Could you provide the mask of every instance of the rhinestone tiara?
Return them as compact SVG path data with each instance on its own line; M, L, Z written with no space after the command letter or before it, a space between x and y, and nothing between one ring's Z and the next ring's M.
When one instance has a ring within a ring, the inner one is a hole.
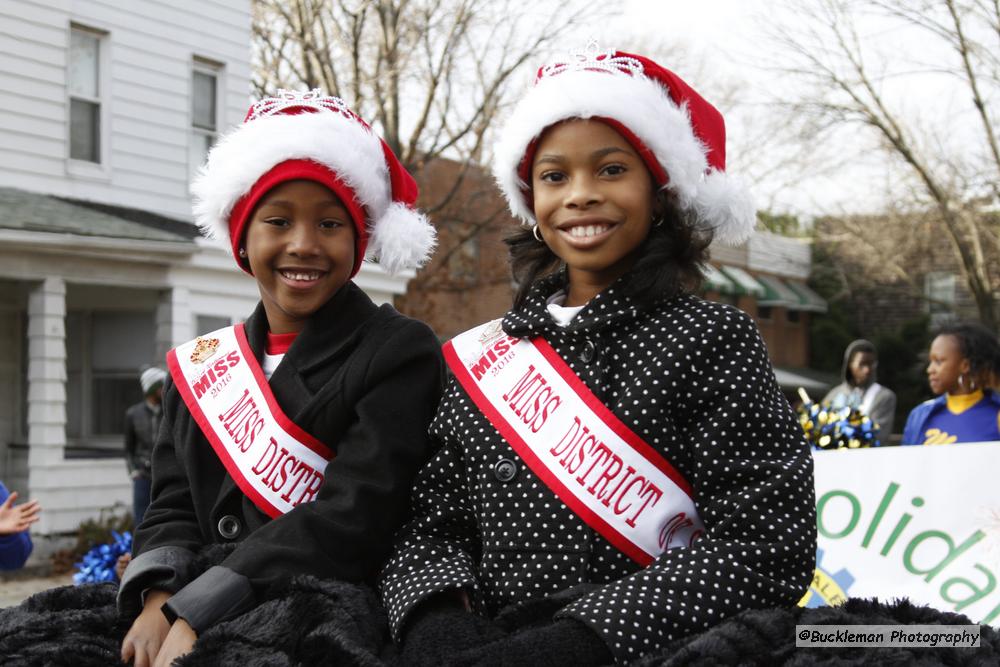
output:
M596 41L590 41L585 48L571 51L566 58L552 62L542 67L536 79L536 84L543 79L569 71L602 71L617 75L635 76L644 74L644 68L640 60L627 56L616 56L614 49L601 50Z
M311 109L317 111L330 111L338 113L348 119L359 122L368 127L339 97L325 95L318 87L308 91L296 91L279 89L274 96L264 98L253 104L244 120L246 122L269 116L278 115L290 109Z

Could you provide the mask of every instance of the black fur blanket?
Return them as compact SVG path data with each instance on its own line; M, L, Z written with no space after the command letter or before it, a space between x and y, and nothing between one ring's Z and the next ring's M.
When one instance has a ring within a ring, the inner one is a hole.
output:
M381 667L392 661L393 649L389 640L385 615L370 588L304 577L293 582L284 596L265 602L250 612L212 628L199 637L192 652L174 664L183 667L274 667L318 665L340 665ZM22 666L104 667L122 664L119 657L122 640L132 620L119 619L115 604L116 584L60 587L34 595L19 606L0 610L0 664L5 667Z
M387 639L385 616L369 588L306 578L294 581L287 593L237 618L212 628L197 639L193 652L175 664L185 667L225 666L242 667L268 667L338 665L383 667L396 664L395 653ZM637 661L636 667L735 665L1000 665L1000 635L991 628L983 626L980 649L940 648L795 648L795 624L970 625L967 617L912 605L904 600L889 604L855 598L838 608L752 610L736 616L703 633L681 640L660 654ZM6 667L34 666L101 667L119 664L120 644L128 624L117 617L114 584L61 587L37 594L18 606L0 610L0 663ZM566 602L558 597L546 603L524 605L501 614L497 623L506 627L531 624Z
M842 666L946 666L1000 665L1000 633L988 626L982 626L980 648L795 648L795 625L971 625L971 621L964 615L939 611L930 607L916 606L904 599L888 604L872 599L849 599L845 604L835 607L751 610L730 618L708 631L676 642L660 655L646 658L635 663L635 667L682 667L732 665L769 667L773 665L796 667L807 665Z

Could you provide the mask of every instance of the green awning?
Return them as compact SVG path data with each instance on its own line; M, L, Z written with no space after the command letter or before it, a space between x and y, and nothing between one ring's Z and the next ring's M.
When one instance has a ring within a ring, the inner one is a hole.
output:
M731 280L738 289L737 294L744 294L759 297L763 296L766 292L765 288L752 276L742 268L727 265L723 265L719 268L723 274Z
M707 291L716 291L722 294L740 294L739 287L729 278L717 268L710 264L705 264L703 272L704 277L703 288Z
M837 381L836 376L826 378L826 374L807 369L791 368L785 368L774 366L775 377L780 387L784 390L794 392L800 387L806 390L814 400L819 400Z
M825 313L828 309L827 302L819 295L804 283L793 281L788 281L787 286L799 295L800 299L800 309L805 311Z
M789 287L781 280L775 277L769 276L756 276L756 280L764 287L765 293L762 297L758 298L758 305L784 307L791 310L801 310L800 306L802 302L798 294Z

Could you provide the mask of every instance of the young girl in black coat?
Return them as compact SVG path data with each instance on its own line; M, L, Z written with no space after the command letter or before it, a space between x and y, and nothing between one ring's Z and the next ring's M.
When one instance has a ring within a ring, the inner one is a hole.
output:
M405 518L412 478L429 455L426 430L441 395L443 371L436 337L427 326L373 302L351 281L369 250L390 271L415 267L429 255L435 235L427 220L413 209L417 186L385 143L338 98L283 92L254 104L244 123L218 142L194 185L196 219L203 228L228 240L238 265L257 281L262 301L246 322L199 337L169 353L170 378L165 387L162 425L153 453L153 501L135 536L134 556L123 577L117 602L124 617L136 617L122 643L121 656L137 665L167 665L190 650L197 635L282 593L296 574L350 582L369 582L390 551L391 536ZM225 545L215 565L206 569L200 554L210 545Z
M379 584L394 634L409 664L528 665L594 665L635 660L746 609L793 605L802 597L814 569L815 541L812 459L803 435L775 380L763 342L750 317L735 308L693 297L712 237L738 244L750 234L756 215L745 191L725 173L725 128L720 114L674 73L639 55L591 50L541 68L533 88L514 110L495 149L495 173L513 212L528 226L509 240L514 276L520 288L513 308L504 318L459 336L444 347L452 377L431 429L438 453L419 474L415 489L415 516L402 532Z

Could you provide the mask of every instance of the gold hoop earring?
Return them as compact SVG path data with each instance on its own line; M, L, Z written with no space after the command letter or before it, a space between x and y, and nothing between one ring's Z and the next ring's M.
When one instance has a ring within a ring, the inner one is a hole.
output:
M652 227L661 227L665 219L662 217L659 218L654 220Z
M958 378L958 382L959 388L963 391L965 390L964 383L964 374L960 374Z
M540 243L544 243L544 239L540 237L539 227L537 223L532 227L532 233L535 239Z

